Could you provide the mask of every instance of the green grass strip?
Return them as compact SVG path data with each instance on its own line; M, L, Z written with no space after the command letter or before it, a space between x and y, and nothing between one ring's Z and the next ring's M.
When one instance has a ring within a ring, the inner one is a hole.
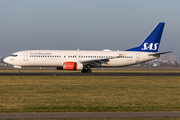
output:
M0 76L0 113L9 112L77 112L110 111L180 111L180 77L176 76L166 77L161 76L157 77L153 76L145 76L141 77L137 76L122 76L99 76L59 76Z

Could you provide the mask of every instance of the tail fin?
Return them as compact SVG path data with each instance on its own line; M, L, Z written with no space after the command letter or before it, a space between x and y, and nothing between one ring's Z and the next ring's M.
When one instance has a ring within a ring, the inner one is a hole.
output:
M147 52L158 52L159 47L161 38L163 31L165 23L159 23L154 29L142 43L142 44L137 47L125 50L126 51L132 51Z

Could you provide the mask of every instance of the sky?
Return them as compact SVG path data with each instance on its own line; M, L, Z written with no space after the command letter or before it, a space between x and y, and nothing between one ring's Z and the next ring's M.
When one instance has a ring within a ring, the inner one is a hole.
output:
M105 49L118 50L125 50L139 45L159 22L164 22L166 23L160 45L159 52L170 51L175 51L171 54L177 55L177 59L180 59L180 46L179 48L180 40L180 0L0 0L0 57L7 56L15 52L25 50L56 50L60 49L71 50L101 50ZM165 57L168 59L170 54Z

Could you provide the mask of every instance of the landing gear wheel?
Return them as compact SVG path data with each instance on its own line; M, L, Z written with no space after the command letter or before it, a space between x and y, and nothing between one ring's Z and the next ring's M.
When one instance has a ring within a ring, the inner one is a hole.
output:
M87 69L87 73L91 73L93 71L91 69Z
M24 71L21 69L20 68L19 73L22 73Z
M83 73L86 73L87 71L88 70L84 69L80 71Z
M92 70L88 68L89 69L84 69L80 71L83 73L91 73L92 71Z

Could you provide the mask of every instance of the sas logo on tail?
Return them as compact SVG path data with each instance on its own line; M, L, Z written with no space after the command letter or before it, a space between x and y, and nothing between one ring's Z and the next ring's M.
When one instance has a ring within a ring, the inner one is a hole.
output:
M143 46L145 47L140 49L145 50L149 50L147 49L152 50L157 50L158 46L157 48L158 44L159 43L149 43L151 44L147 43L143 43L145 44Z

